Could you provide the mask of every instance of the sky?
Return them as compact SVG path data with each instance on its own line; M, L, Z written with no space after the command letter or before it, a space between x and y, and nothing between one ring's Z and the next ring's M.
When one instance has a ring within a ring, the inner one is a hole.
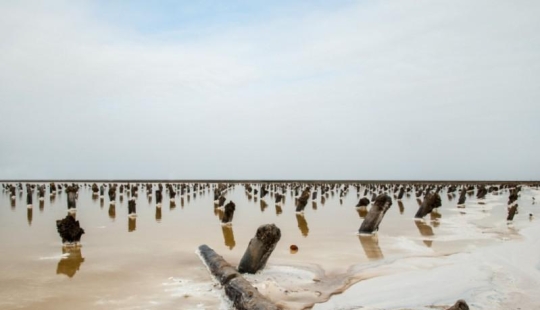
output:
M267 179L396 180L540 180L540 1L461 0L341 1L42 1L2 0L0 6L0 179Z

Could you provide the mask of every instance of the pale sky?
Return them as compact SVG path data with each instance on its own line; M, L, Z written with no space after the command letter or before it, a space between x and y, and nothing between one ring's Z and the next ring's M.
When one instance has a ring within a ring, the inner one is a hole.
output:
M268 1L261 3L253 1L38 1L2 0L0 4L0 179L357 179L540 180L540 1L455 0L449 1Z

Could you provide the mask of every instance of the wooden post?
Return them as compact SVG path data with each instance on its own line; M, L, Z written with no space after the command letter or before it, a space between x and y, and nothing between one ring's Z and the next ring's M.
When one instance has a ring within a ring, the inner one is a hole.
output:
M422 218L426 215L432 212L432 210L441 206L441 199L438 193L429 193L425 198L417 212L415 216L415 218Z
M264 268L271 254L272 253L281 237L281 232L279 228L273 224L267 224L259 227L254 238L252 238L242 258L238 267L238 271L241 273L255 273Z
M136 203L134 198L131 198L128 203L128 214L131 215L135 215L136 213Z
M75 219L72 215L68 214L64 219L56 221L57 230L62 239L62 243L70 242L68 243L79 242L80 240L83 233L84 235L84 230L80 226L79 221L75 220Z
M309 199L310 195L310 188L308 187L303 191L301 196L297 200L296 212L302 212L304 209Z
M77 196L76 188L72 186L68 186L66 189L67 195L67 203L68 209L75 209L76 207L76 194Z
M392 201L390 197L386 194L382 194L375 198L374 204L368 213L364 221L363 221L359 230L359 233L365 233L370 234L378 230L384 216L387 211L392 205Z
M229 223L232 222L235 210L235 205L233 201L231 201L225 205L224 210L225 208L224 213L221 221L225 224L225 223Z

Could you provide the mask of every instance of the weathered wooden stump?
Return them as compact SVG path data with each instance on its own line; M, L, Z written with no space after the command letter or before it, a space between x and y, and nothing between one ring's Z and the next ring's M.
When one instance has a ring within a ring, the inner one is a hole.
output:
M263 198L268 194L268 190L267 190L265 185L264 184L261 188L260 195L261 200Z
M466 188L463 188L460 193L460 196L458 202L458 206L460 206L464 205L464 204L466 200L466 196L467 192Z
M460 299L451 307L445 310L469 310L469 306L468 305L465 301L465 300Z
M238 269L239 273L255 273L264 268L271 254L272 253L281 237L281 232L279 228L273 224L267 224L259 227L254 238L252 238L239 264Z
M240 310L279 310L280 308L262 295L237 271L217 253L206 245L201 245L198 252L204 263L213 277L225 290L225 294L233 304L234 308Z
M302 212L304 209L309 199L310 195L310 188L308 187L303 191L301 196L297 199L296 204L296 212Z
M400 200L402 199L405 192L405 191L404 187L401 187L399 192L398 195L397 199Z
M442 205L440 196L436 193L429 193L425 198L418 210L415 216L415 218L422 218L433 211L433 209L440 207Z
M128 214L131 215L135 215L136 213L136 205L135 198L134 200L133 198L129 200L128 205Z
M84 233L84 230L80 226L79 221L75 220L75 219L72 215L68 214L64 219L56 221L57 230L62 239L63 243L69 242L70 243L76 242L80 242L81 237Z
M282 201L284 196L282 194L278 193L276 193L275 196L275 205L281 205Z
M374 204L368 213L366 217L362 223L359 229L359 233L365 233L370 234L378 230L384 216L387 211L392 205L392 201L390 197L386 194L382 194L375 198Z
M518 190L516 189L512 189L509 196L508 205L510 205L514 204L517 200L519 196L518 195Z
M514 204L508 208L508 212L507 221L513 221L513 219L516 213L517 213L518 205L519 204Z
M115 202L116 196L116 187L112 185L110 185L109 188L108 193L109 199L111 203Z
M218 205L219 207L223 207L223 205L225 202L226 200L227 202L227 198L224 197L226 196L220 196L218 200Z
M162 202L162 194L161 190L157 189L155 193L156 199L156 205L159 205L160 206Z
M235 210L235 205L233 201L231 201L225 205L224 209L224 213L222 219L221 218L222 223L228 223L232 222Z
M488 191L485 186L481 186L478 188L477 195L477 199L484 199L488 192Z
M370 204L370 200L368 198L364 197L360 199L356 206L357 207L366 207Z
M27 206L32 206L33 199L32 194L32 192L30 188L27 188L27 196L26 200L27 202Z
M76 188L72 186L68 186L66 189L67 195L67 205L68 209L75 209L76 207L76 200L77 192Z

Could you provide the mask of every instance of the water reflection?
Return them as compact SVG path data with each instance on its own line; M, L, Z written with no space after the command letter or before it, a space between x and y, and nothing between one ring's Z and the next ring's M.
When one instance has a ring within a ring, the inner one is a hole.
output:
M184 197L181 197L180 204L181 202L181 208L184 208Z
M435 209L430 213L431 223L434 227L438 227L440 224L439 219L443 216L437 211L439 210Z
M172 201L171 199L170 204L169 206L170 210L174 210L176 207L176 203L173 199Z
M156 207L155 210L155 218L156 222L160 223L162 218L162 211L161 207Z
M324 205L326 201L325 197L323 196L321 196L321 205Z
M317 202L313 201L312 202L312 208L313 210L317 210Z
M400 214L403 214L404 212L404 206L402 202L403 201L398 200L398 205Z
M276 215L278 215L282 214L282 209L280 205L275 205Z
M260 202L260 206L261 212L264 212L265 210L268 206L268 205L265 200L262 200L261 198Z
M358 213L360 218L363 219L365 218L368 213L368 211L367 207L363 206L361 207L357 207L356 209Z
M361 244L365 253L367 258L371 260L376 260L385 258L379 246L378 241L378 236L376 235L359 235L358 237Z
M303 236L306 237L308 236L309 230L307 221L306 221L303 213L296 213L296 217L298 224L298 226Z
M116 216L115 204L114 206L114 204L110 204L109 207L108 212L109 218L113 220L113 222Z
M128 232L132 232L136 230L136 217L130 217L132 216L128 217Z
M222 231L224 239L225 245L231 250L235 247L236 243L235 244L234 234L233 230L232 225L222 225Z
M31 226L33 217L33 209L31 206L27 208L27 215L28 225Z
M16 206L16 204L15 200L11 200L11 207L12 211L14 211Z
M423 222L424 221L415 220L415 223L421 235L425 237L429 237L434 236L434 233L432 227ZM432 240L428 240L427 239L423 240L423 242L427 247L431 247L433 242Z
M66 257L62 257L58 263L57 267L56 274L63 274L71 278L73 277L80 268L81 264L84 262L84 258L82 257L81 248L79 245L74 247L62 247L62 254L70 254Z

